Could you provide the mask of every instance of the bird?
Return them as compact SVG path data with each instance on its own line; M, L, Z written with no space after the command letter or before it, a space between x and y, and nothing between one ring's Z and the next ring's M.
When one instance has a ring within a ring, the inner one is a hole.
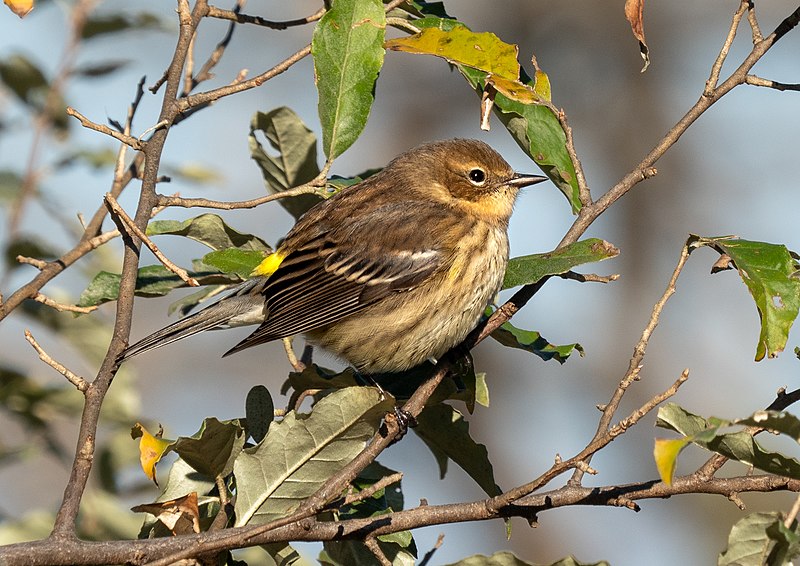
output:
M258 324L257 329L223 355L223 357L259 344L300 334L311 344L317 345L352 365L361 374L397 373L440 358L468 336L500 289L509 257L508 225L519 189L548 180L545 176L518 174L495 150L480 140L452 139L426 143L398 155L383 170L315 205L300 218L276 250L258 265L248 280L236 286L219 301L148 336L123 351L118 362L206 330Z

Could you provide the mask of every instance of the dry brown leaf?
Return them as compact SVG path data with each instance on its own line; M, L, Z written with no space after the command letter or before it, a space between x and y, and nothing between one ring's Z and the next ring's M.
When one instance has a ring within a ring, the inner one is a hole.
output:
M631 26L633 34L639 43L641 55L644 60L644 65L640 72L644 72L648 67L650 63L649 50L645 40L643 21L643 10L644 0L626 0L624 9L625 15Z
M174 535L187 534L191 532L200 533L198 498L196 491L177 499L161 502L138 505L130 509L135 512L143 512L152 514L170 530Z

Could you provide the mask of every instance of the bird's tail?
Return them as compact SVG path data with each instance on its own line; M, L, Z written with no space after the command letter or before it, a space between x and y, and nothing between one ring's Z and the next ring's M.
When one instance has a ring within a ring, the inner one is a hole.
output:
M225 327L234 319L252 311L254 306L253 298L247 295L234 295L225 298L218 302L192 315L186 317L146 337L130 346L120 354L117 360L118 364L136 355L171 343L206 330L221 327ZM251 324L256 321L247 321Z

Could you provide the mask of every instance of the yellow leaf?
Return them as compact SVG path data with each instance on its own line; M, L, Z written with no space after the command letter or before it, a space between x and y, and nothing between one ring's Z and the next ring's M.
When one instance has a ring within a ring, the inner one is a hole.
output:
M445 59L454 64L465 65L512 81L519 79L518 45L508 44L499 39L495 34L488 32L474 33L464 26L456 26L450 32L435 28L427 28L416 34L408 37L389 40L384 43L384 48L418 54L434 55Z
M551 99L551 87L548 75L537 68L535 75L534 91L544 99L550 101Z
M160 429L158 433L154 436L147 431L144 426L137 422L131 430L131 435L133 439L141 438L139 443L140 461L144 473L158 486L156 475L156 465L174 442L170 440L162 439L161 435L164 429Z
M34 7L34 0L4 0L4 3L8 6L11 11L21 18L24 18Z
M517 80L510 80L494 75L488 75L486 81L487 85L490 84L500 93L512 100L525 104L534 104L544 101L541 95L533 88Z
M671 485L676 467L677 459L678 455L689 442L686 437L681 439L656 439L653 454L658 471L662 481L668 485Z

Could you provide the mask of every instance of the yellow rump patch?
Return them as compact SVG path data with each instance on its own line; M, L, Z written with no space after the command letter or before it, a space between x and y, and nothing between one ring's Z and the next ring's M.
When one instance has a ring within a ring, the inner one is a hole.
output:
M274 252L265 258L252 272L252 276L263 276L267 277L273 274L279 267L282 262L285 258L285 254L278 252Z

